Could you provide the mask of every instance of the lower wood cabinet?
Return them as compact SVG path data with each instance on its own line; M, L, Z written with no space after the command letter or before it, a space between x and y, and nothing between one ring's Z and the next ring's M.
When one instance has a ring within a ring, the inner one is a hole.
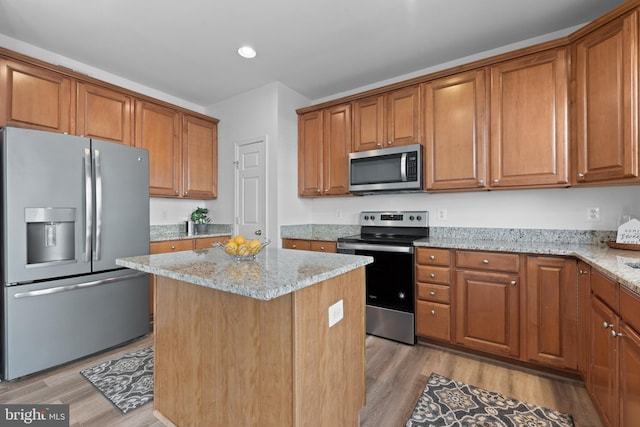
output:
M528 256L527 262L526 302L525 329L525 356L527 360L558 368L577 370L577 302L576 259L542 256Z
M451 292L450 285L451 281L450 250L446 249L424 248L416 248L416 335L427 338L431 338L448 342L452 340L451 327Z
M308 250L322 252L326 252L337 253L337 242L333 241L320 240L292 239L286 238L282 240L282 247L285 249Z
M186 239L159 241L150 242L150 254L156 254L176 252L197 249L205 249L212 248L212 243L219 242L221 243L230 238L230 236L220 236ZM150 275L150 314L153 319L154 313L154 299L155 275Z

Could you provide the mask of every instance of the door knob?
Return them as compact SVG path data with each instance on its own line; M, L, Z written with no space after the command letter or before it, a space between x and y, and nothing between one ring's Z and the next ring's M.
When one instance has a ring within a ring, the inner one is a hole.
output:
M262 231L261 230L257 230L253 233L256 235L260 236L262 233Z

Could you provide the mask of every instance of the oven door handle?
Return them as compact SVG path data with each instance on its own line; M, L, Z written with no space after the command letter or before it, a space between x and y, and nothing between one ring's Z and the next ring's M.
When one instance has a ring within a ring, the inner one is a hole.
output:
M356 250L364 250L378 252L410 253L410 254L414 253L414 246L399 246L379 244L353 243L339 242L337 244L337 249Z

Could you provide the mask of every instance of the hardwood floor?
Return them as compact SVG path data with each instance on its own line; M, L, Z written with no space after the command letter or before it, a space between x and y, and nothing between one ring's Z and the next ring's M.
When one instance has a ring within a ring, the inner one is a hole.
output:
M603 427L582 383L573 380L538 375L498 365L446 350L419 344L413 347L374 337L369 335L366 340L366 371L367 405L361 412L361 427L399 427L404 426L431 372L436 372L447 377L501 393L514 398L573 414L576 427ZM139 340L107 352L13 382L0 383L0 403L70 403L70 426L121 426L131 427L148 426L159 427L164 425L153 416L153 402L124 415L79 374L80 370L98 364L122 354L151 345L153 338L149 335Z

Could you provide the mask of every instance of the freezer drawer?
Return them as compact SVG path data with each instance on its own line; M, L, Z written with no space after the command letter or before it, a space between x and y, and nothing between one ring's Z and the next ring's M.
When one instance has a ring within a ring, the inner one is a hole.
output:
M115 272L98 274L34 284L4 287L3 310L2 379L10 380L74 360L117 345L146 334L150 331L149 316L149 275L131 270L121 270Z

